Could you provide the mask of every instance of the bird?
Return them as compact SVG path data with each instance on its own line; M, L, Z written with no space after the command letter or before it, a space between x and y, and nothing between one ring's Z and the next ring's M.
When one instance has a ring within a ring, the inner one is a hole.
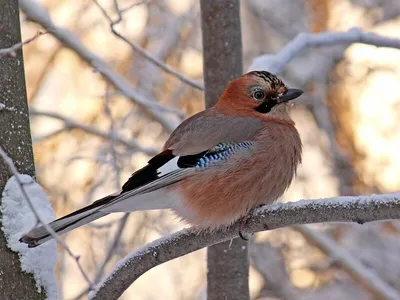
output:
M172 133L166 142L161 152L149 160L147 165L133 173L119 191L98 200L87 206L58 219L48 224L56 234L63 234L111 213L161 209L171 209L184 221L201 229L215 229L230 225L237 220L241 220L239 234L244 238L241 233L248 213L259 206L272 203L282 196L292 182L302 158L302 144L300 136L289 113L292 101L303 94L302 90L287 87L281 79L266 71L251 71L229 82L216 104L184 120ZM28 244L28 247L36 247L53 238L44 226L38 226L20 238L20 242Z

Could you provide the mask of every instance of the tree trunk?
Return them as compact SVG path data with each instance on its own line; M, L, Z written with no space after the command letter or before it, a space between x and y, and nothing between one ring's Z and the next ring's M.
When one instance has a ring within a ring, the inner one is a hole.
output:
M214 1L212 0L201 0L201 12L203 40L205 94L206 107L210 107L217 101L229 81L241 75L243 71L242 60L242 50L239 0ZM223 299L236 300L249 300L248 273L249 268L248 251L248 243L240 239L236 239L231 242L221 243L208 248L208 255L207 296L208 300L219 300Z
M5 105L6 109L0 109L0 144L7 153L13 160L17 167L19 172L33 176L35 172L31 138L30 133L28 107L26 97L24 70L22 51L18 50L15 56L7 56L0 57L0 103ZM0 231L0 299L5 299L9 300L16 299L22 300L45 299L45 292L38 293L36 283L31 275L21 271L18 255L9 249L2 231ZM18 5L18 0L0 0L0 49L9 47L21 41ZM0 157L0 195L10 175L8 168Z

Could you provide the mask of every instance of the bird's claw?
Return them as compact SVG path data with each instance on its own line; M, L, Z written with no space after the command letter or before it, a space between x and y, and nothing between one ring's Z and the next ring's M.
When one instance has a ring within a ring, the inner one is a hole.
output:
M243 234L241 230L239 230L239 236L242 240L247 241L250 239L248 238Z
M250 239L244 235L243 232L245 226L247 221L247 216L243 216L240 220L239 231L239 236L242 240L247 241Z

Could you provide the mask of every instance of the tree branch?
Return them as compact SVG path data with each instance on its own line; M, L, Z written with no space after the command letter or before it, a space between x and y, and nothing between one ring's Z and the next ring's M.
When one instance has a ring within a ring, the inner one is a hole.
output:
M300 33L282 49L279 53L274 55L267 54L255 58L250 66L249 70L263 69L273 73L278 74L298 55L307 48L326 46L333 46L343 44L350 45L354 43L361 43L371 45L378 47L386 47L400 49L400 39L397 39L385 37L372 33L367 33L357 28L353 28L345 32L327 32L314 34L306 33Z
M339 263L348 274L352 277L354 281L358 282L369 291L373 293L378 299L400 299L400 294L391 286L376 274L373 269L368 268L357 258L352 255L345 249L336 244L330 237L320 232L313 230L306 226L300 225L293 228L301 233L309 242L317 247L327 255Z
M9 55L14 56L16 55L15 51L21 48L25 45L28 44L36 39L41 36L47 33L48 32L44 32L38 31L34 36L22 42L20 42L8 48L2 49L0 49L0 59L2 56Z
M326 222L355 222L362 223L383 220L400 218L400 192L396 193L366 196L329 198L325 199L304 200L293 203L282 203L264 206L258 209L247 218L246 233L251 233L301 224L306 224ZM194 228L185 229L151 243L122 259L112 273L89 295L91 300L106 299L118 299L129 286L144 273L154 267L168 261L208 246L238 237L239 222L235 222L228 230L221 229L212 233L204 231L200 233Z
M97 0L93 0L96 6L100 9L102 13L109 22L111 31L114 35L123 41L130 46L133 51L135 51L141 55L146 59L167 73L177 78L188 85L192 87L200 90L204 90L204 85L201 83L186 77L186 76L179 72L173 69L173 68L166 64L161 60L154 56L145 49L140 46L136 44L116 30L114 27L122 21L122 11L115 7L118 13L118 17L116 20L112 20L112 19L106 11L99 3Z
M125 146L129 149L135 149L149 155L154 155L158 153L157 149L143 147L137 143L133 140L128 140L123 138L115 133L107 132L103 131L99 129L79 122L64 116L60 114L55 112L51 112L43 111L37 109L32 106L29 107L31 117L32 116L43 116L53 118L62 121L65 125L64 130L73 128L80 129L86 132L100 137L109 140L113 140L118 143Z
M178 124L178 120L173 120L165 115L165 111L176 114L176 110L170 109L159 104L153 99L149 99L143 95L132 86L128 80L114 71L106 62L86 48L76 36L64 28L58 27L54 24L46 10L33 0L20 0L19 3L22 10L30 20L39 24L44 28L64 45L74 51L79 57L90 65L95 69L110 83L123 93L123 95L138 105L153 118L162 124L168 132L172 132Z
M55 232L43 219L40 215L36 209L27 192L24 186L27 183L23 183L21 179L20 180L20 175L14 163L10 157L6 154L0 145L0 156L4 161L9 168L11 172L15 177L17 183L21 191L21 194L28 204L28 205L35 217L38 224L42 225L47 231L57 242L68 254L75 262L77 266L88 285L92 287L93 285L88 275L82 266L79 260L79 256L74 254L61 238Z

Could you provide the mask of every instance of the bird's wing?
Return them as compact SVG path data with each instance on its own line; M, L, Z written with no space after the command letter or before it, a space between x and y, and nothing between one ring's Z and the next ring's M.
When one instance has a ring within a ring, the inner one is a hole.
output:
M215 108L211 108L194 115L183 122L171 135L165 144L164 149L170 149L174 155L194 155L210 149L221 143L235 143L254 140L254 136L264 127L259 119L242 116L234 116L223 114Z
M134 211L138 206L134 206L132 196L141 204L146 203L145 209L168 208L167 201L158 200L154 203L149 200L143 201L135 196L147 194L169 186L182 180L193 174L197 168L205 168L212 164L218 163L231 155L248 147L255 134L263 127L260 121L254 118L231 116L220 113L215 108L211 108L197 114L184 121L171 135L164 147L164 151L152 158L145 167L135 172L123 186L121 191L112 195L114 198L105 205L102 211L109 211L113 209L126 208L129 202L122 201L128 199Z
M151 192L168 186L181 180L191 172L190 168L179 168L179 161L180 157L173 154L171 150L165 150L149 160L147 166L146 166L132 174L128 181L123 186L119 196L116 197L115 201L122 200L137 195Z
M165 150L151 159L145 167L135 172L123 186L121 191L117 194L113 194L114 198L100 210L107 211L107 208L117 203L132 197L152 192L167 187L184 179L191 175L197 170L204 169L216 164L222 163L232 155L250 148L252 143L248 141L234 143L230 142L216 144L216 146L193 155L176 156L172 154L172 150Z
M89 205L57 220L49 224L53 230L60 234L65 233L73 229L93 221L112 212L126 212L140 210L172 208L176 207L176 203L163 194L163 189L195 173L197 169L206 169L213 165L222 163L236 153L245 151L252 147L251 139L252 135L258 127L256 123L252 123L240 118L227 118L217 119L211 122L213 118L207 113L197 115L177 128L167 143L165 150L151 159L146 166L132 174L120 191L96 201ZM37 246L52 238L44 226L40 226L32 230L20 239L31 247Z

